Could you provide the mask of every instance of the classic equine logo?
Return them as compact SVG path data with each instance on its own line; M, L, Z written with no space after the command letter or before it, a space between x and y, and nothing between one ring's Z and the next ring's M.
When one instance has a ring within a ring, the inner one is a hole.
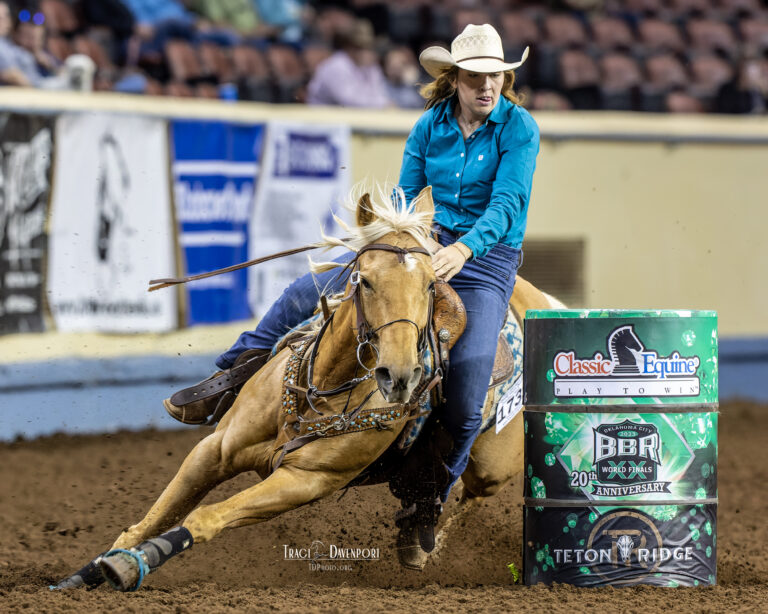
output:
M656 571L661 564L670 560L681 561L692 561L694 557L693 546L664 547L661 535L652 518L638 511L618 510L601 518L594 526L583 548L575 549L554 549L555 564L572 564L589 567L592 571L609 580L623 580L622 576L630 569L644 573L632 575L632 581L640 581L646 576Z
M593 464L596 469L596 481L616 486L608 486L593 484L593 494L600 496L619 497L647 493L669 493L669 482L657 481L657 470L661 463L661 440L657 427L652 424L639 424L626 420L619 424L603 424L593 429L594 439L594 457Z
M574 350L560 351L554 356L553 367L556 376L554 380L554 393L556 397L666 397L699 395L699 379L696 374L701 361L698 356L684 357L676 350L666 357L660 357L656 351L646 349L634 330L634 325L624 325L613 330L607 338L607 355L597 351L591 358L579 358Z

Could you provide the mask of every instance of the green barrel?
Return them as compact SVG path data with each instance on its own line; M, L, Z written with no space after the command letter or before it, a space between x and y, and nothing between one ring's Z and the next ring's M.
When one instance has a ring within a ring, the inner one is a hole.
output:
M524 393L525 454L524 577L526 584L560 582L581 586L628 585L698 586L715 584L716 572L717 455L717 315L709 311L548 310L527 312L525 324Z

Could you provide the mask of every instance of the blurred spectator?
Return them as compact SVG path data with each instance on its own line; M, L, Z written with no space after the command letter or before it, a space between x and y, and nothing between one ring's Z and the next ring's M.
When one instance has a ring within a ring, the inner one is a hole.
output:
M186 24L191 24L194 20L193 16L188 12L182 2L175 0L122 0L125 5L131 12L140 26L147 26L154 27L166 22L174 22Z
M666 95L675 88L684 88L689 81L689 77L679 59L670 53L660 53L647 58L645 65L646 79L642 87L641 110L649 112L664 112L666 108Z
M621 53L608 53L600 59L601 78L602 110L629 111L638 110L640 106L639 99L639 90L642 80L638 64L631 56Z
M586 44L587 40L587 35L583 24L577 19L571 15L560 13L554 13L545 18L544 26L547 37L549 43L559 47L580 47Z
M6 85L29 86L40 86L43 76L38 68L35 56L27 50L14 43L11 39L14 24L9 5L6 1L0 1L0 81Z
M539 90L532 96L531 109L535 110L550 111L567 111L572 109L572 106L566 98L556 92L544 90Z
M133 41L132 47L129 53L129 64L135 64L139 57L154 56L160 56L166 42L173 38L193 39L195 35L195 19L178 0L121 0L132 13L136 21L135 30L137 36ZM158 62L160 57L152 57L153 61Z
M190 0L188 3L191 8L217 28L234 28L240 35L257 37L264 36L272 32L272 28L266 28L261 25L253 0Z
M686 29L690 43L689 45L691 49L701 52L717 52L721 54L732 58L737 55L738 46L731 27L726 23L712 19L692 19L688 21Z
M37 25L31 22L26 22L17 24L14 38L17 45L26 50L32 55L36 63L37 71L42 77L46 77L54 75L60 69L60 64L58 60L46 50L46 35L45 26L41 24Z
M716 101L716 111L721 113L744 114L765 114L768 110L768 59L762 58L751 58L742 62L737 77L732 81L722 86L718 93Z
M357 107L382 108L389 106L392 102L387 91L387 84L374 49L373 29L369 21L356 20L351 27L336 35L335 47L339 50L319 65L308 86L308 103Z
M674 53L681 53L685 48L680 31L674 24L658 19L646 19L640 22L638 29L639 37L647 52L658 51L668 51Z
M339 33L351 29L354 25L356 19L353 13L345 9L332 6L324 7L320 8L311 25L309 36L312 40L330 44L335 40Z
M263 23L274 28L278 39L285 42L296 43L301 42L304 34L304 19L309 13L306 0L254 0L259 17Z
M673 113L700 113L704 112L704 106L702 102L682 89L675 89L667 94L665 101L665 111Z
M111 47L111 57L114 62L121 65L126 63L128 42L133 35L136 21L131 11L119 0L80 0L79 6L85 22L89 25L108 29L112 36L114 41Z
M602 15L594 17L591 23L594 43L602 50L612 50L631 51L635 43L633 35L627 23L620 18Z
M266 51L267 61L274 79L276 102L284 103L305 102L306 98L306 87L307 77L306 68L295 48L286 44L271 44Z
M85 22L92 26L105 26L119 39L127 39L133 34L136 21L132 12L121 0L79 0L79 6Z
M592 110L601 108L601 102L599 85L600 79L600 74L597 66L592 58L583 51L575 50L564 51L560 56L559 69L563 92L575 110Z
M691 59L690 68L692 79L689 85L690 92L709 106L712 104L720 88L731 80L734 76L734 70L729 62L713 54L705 54Z
M398 107L420 109L424 107L425 102L418 92L418 82L421 73L411 49L401 46L390 49L386 54L384 60L384 73L386 77L389 97Z

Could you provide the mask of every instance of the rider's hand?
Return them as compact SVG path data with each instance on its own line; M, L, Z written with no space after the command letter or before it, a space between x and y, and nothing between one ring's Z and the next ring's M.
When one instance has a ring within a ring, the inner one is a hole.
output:
M471 249L459 241L441 249L433 255L432 260L433 267L438 278L448 281L458 273L463 267L468 258L472 255Z
M432 255L436 254L442 248L441 244L431 237L427 237L426 240L427 247Z

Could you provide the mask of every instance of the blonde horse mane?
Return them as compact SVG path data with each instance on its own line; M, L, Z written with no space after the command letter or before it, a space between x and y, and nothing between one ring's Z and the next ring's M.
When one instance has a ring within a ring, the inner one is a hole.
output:
M352 219L357 219L358 206L373 214L373 220L364 226L351 225L334 213L333 217L336 222L347 234L345 239L330 236L321 231L322 240L316 244L327 250L337 247L342 247L355 252L366 245L376 242L389 233L406 233L413 237L422 247L429 250L429 246L426 241L431 231L432 213L415 212L414 201L407 203L402 187L376 183L372 186L368 186L364 183L357 183L351 190L343 206L351 215ZM347 265L334 262L315 262L309 257L309 264L311 273L320 273ZM341 293L327 298L329 307L333 310L340 304ZM325 289L318 288L320 295L325 295ZM363 198L367 193L368 199Z
M429 249L426 241L431 230L431 214L414 211L413 202L406 203L404 192L399 186L382 185L377 183L370 189L361 183L353 187L343 206L356 219L358 206L373 214L373 221L363 226L352 226L335 214L333 216L334 220L348 234L345 239L329 236L321 231L322 240L317 244L326 249L341 247L356 252L364 246L377 241L389 233L408 233L424 248ZM311 273L320 273L345 265L334 262L315 262L309 259ZM365 194L371 195L367 201L362 200Z

